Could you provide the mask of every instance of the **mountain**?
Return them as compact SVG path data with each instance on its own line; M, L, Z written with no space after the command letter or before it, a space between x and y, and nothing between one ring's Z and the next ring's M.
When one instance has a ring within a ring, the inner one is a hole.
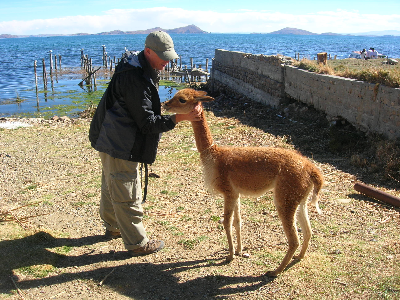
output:
M170 34L172 33L181 34L185 34L189 33L194 34L200 34L209 33L207 32L202 30L198 27L194 25L188 25L188 26L172 29L165 29L158 27L150 29L144 30L132 31L128 31L124 33L127 34L148 34L155 31L160 31L158 30L164 31Z
M287 27L280 30L269 33L271 34L275 34L292 35L316 35L316 34L305 30L293 28L292 28Z
M287 27L280 30L269 33L272 34L293 35L325 35L338 36L342 35L361 36L400 36L400 31L396 30L375 31L360 33L341 34L330 32L328 32L319 34L304 30L295 28L291 28Z
M0 34L0 38L16 38L19 36L7 34Z
M154 31L162 30L168 33L183 34L204 34L209 33L202 30L198 27L194 25L188 25L188 26L172 29L163 29L159 27L154 28L145 30L130 31L112 30L114 31L104 32L98 33L93 35L119 35L138 34L148 34ZM53 34L27 35L21 36L6 34L0 34L0 38L9 38L30 37L37 37L60 36L74 36L89 35L93 34L83 33L77 33L75 34Z
M182 34L189 33L191 34L196 33L200 33L204 34L205 33L209 33L207 32L202 30L198 27L194 25L187 25L189 26L174 29L168 30L166 30L167 33L171 33Z

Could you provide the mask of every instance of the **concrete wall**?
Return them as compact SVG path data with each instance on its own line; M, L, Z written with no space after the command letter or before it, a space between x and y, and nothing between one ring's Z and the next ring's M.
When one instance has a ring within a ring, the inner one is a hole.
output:
M213 61L211 77L211 85L213 89L228 89L258 102L277 107L286 96L313 106L317 109L324 111L331 118L339 117L345 119L356 127L364 131L379 133L393 139L400 138L400 89L334 76L317 74L287 65L284 57L257 55L238 52L233 52L217 49Z

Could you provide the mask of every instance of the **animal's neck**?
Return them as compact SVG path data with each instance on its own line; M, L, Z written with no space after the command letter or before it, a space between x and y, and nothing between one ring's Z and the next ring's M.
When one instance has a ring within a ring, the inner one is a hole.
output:
M197 148L200 153L205 150L209 148L213 145L213 141L210 130L208 126L204 111L202 113L202 117L201 121L191 121L195 137L196 145Z

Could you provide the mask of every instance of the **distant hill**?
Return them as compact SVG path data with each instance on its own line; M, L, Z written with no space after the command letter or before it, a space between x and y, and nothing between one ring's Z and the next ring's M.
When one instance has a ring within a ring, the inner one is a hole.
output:
M338 36L342 35L361 36L400 36L400 31L394 30L379 31L375 31L360 33L338 34L339 33L328 32L319 34L304 30L295 28L291 28L287 27L280 30L272 32L269 33L272 34L293 35L325 35Z
M115 30L107 32L103 32L94 34L85 33L65 34L49 34L27 35L22 35L0 34L0 38L9 38L32 37L40 37L63 36L74 36L97 35L121 35L144 34L148 34L154 31L161 30L171 34L205 34L209 33L192 24L190 25L173 29L164 29L159 27L143 30L129 31ZM274 31L268 34L293 35L325 35L338 36L342 35L351 36L400 36L400 31L396 30L375 31L360 33L355 33L341 34L330 32L323 33L319 34L304 30L295 28L286 27L280 30ZM261 33L254 32L251 34L259 34Z
M269 34L274 34L291 35L316 35L316 33L313 33L305 30L293 28L287 27L280 30L272 32Z
M188 25L188 26L172 29L165 29L158 27L150 29L144 30L132 31L128 31L124 33L127 34L148 34L154 31L158 31L159 30L164 31L170 34L172 33L179 34L204 34L209 32L207 32L202 30L198 27L194 25Z
M387 30L383 31L373 31L360 33L354 34L350 34L352 35L369 36L400 36L400 31L396 30Z
M16 38L19 36L7 34L0 34L0 38Z
M72 36L95 35L118 35L141 34L148 34L154 31L162 30L168 33L181 34L204 34L209 33L202 30L198 27L194 25L188 25L188 26L172 29L163 29L159 27L154 28L145 30L129 31L113 30L113 31L97 33L97 34L80 33L72 34L51 34L29 35L20 35L0 34L0 38L9 38L30 37L37 37L60 36Z

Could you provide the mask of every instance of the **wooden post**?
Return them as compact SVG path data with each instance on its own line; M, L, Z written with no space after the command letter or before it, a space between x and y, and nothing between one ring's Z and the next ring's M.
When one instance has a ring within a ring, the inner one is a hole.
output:
M53 61L52 54L52 50L48 51L50 52L50 76L52 75L52 71L53 65L52 67Z
M364 184L360 182L356 182L354 185L354 189L359 192L367 196L372 197L379 200L387 203L394 206L400 207L400 198L395 196L376 189L370 186Z
M93 70L92 62L92 58L90 58L89 61L89 66L88 70L89 74L91 74ZM89 79L89 86L92 82L92 76L90 76Z
M35 78L36 94L38 94L38 87L37 72L37 62L35 59L34 64L34 68Z
M84 51L82 50L84 50L82 47L81 52L81 69L84 65Z
M62 57L63 56L59 55L59 63L60 71L62 68Z
M45 65L45 60L44 57L42 61L43 65L43 76L44 90L47 90L47 77Z
M57 55L55 55L55 61L54 62L55 70L57 70Z
M106 66L106 49L105 45L102 45L103 49L103 66Z
M190 67L190 72L191 78L190 76L190 81L193 82L193 77L192 72L194 67L193 62L193 58L190 58L191 68Z
M85 56L86 59L85 60L86 72L89 72L90 61L88 57L88 55Z
M206 65L205 70L208 74L208 68L209 60L207 57L206 61ZM206 73L205 78L205 80L208 81L208 76Z
M318 63L322 63L322 64L326 65L327 61L327 52L321 52L323 53L318 53L317 56Z

